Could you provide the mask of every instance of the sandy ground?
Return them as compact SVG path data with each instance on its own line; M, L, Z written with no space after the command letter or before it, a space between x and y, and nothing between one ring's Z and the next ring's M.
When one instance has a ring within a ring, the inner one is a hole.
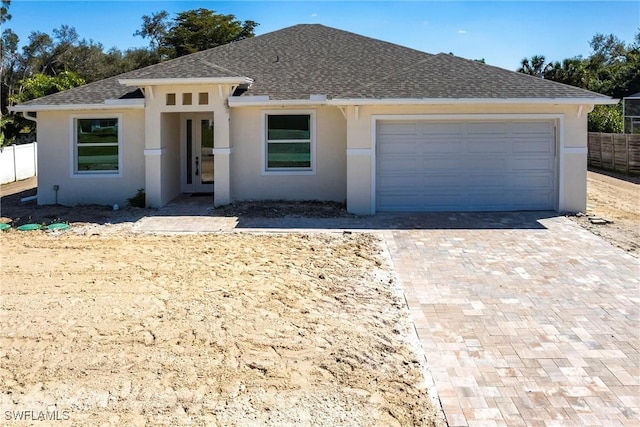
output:
M612 174L608 174L589 171L587 177L587 195L588 203L587 216L579 217L572 217L572 219L588 230L637 257L640 257L640 177L633 178ZM613 222L603 225L598 225L590 223L589 216L595 216L607 219Z
M280 425L402 426L442 424L429 400L422 356L416 350L406 309L385 255L375 238L366 234L230 234L165 236L131 234L131 222L149 213L145 210L125 209L115 212L103 207L42 207L20 203L20 198L33 194L34 179L2 186L1 217L14 223L68 221L75 225L65 233L7 231L0 234L0 404L2 424L13 424L16 416L54 416L64 420L55 425ZM588 212L614 221L608 225L592 225L586 217L571 217L586 228L637 256L640 252L640 189L638 181L588 172ZM337 209L327 205L322 215L343 215ZM259 214L252 205L245 214ZM86 226L107 221L114 225Z
M31 410L31 417L54 415L63 420L54 424L93 425L256 425L424 426L441 424L431 406L424 374L423 356L416 352L406 309L378 240L369 234L230 234L162 236L113 232L82 234L80 226L63 233L9 231L1 234L0 401L2 423L13 424L12 418Z

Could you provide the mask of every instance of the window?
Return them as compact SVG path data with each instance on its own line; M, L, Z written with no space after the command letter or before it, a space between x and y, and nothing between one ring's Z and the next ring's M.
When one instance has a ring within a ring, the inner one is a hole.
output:
M120 167L120 141L119 122L118 118L75 118L74 147L74 173L79 174L89 174L93 173L108 174L118 174Z
M167 93L166 96L166 105L169 106L176 105L176 94L174 93Z
M265 166L267 171L312 171L314 164L313 153L314 149L313 144L313 117L312 113L298 114L280 113L276 114L265 113L266 130Z
M192 94L190 93L183 93L182 96L182 104L185 105L191 105L192 103Z
M202 92L198 94L199 100L199 105L208 105L209 101L208 93L204 92Z

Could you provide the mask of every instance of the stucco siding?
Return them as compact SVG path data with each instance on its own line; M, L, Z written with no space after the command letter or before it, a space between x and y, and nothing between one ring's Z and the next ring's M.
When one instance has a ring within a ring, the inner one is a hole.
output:
M54 185L59 186L57 202L64 205L93 204L111 205L116 204L124 205L130 197L134 196L137 190L144 187L145 178L144 171L144 110L131 110L39 112L37 125L39 186L38 187L38 204L56 204ZM74 166L72 117L77 115L108 118L118 114L122 119L119 125L122 129L122 137L120 154L122 169L118 176L100 175L91 176L74 174Z
M348 208L350 212L360 214L375 214L374 196L371 188L375 188L375 171L362 167L363 157L369 149L369 163L375 170L375 123L377 119L391 120L395 117L399 119L440 117L444 118L467 118L490 116L497 121L502 114L506 118L515 116L526 117L530 119L554 117L557 123L557 151L558 157L557 170L556 209L564 211L580 211L586 209L586 180L587 108L580 109L575 105L523 104L511 104L479 105L470 104L464 105L398 106L373 105L347 108L348 122L348 149L358 153L360 158L349 162L348 179Z
M312 108L301 106L300 110L315 110L315 129L316 162L315 175L263 175L264 167L262 163L264 146L263 142L262 115L266 111L278 111L278 109L266 109L255 107L235 108L231 109L231 143L232 147L231 162L231 192L233 200L267 200L271 199L345 201L346 197L346 121L341 112L335 107L320 107ZM287 106L286 110L296 110Z

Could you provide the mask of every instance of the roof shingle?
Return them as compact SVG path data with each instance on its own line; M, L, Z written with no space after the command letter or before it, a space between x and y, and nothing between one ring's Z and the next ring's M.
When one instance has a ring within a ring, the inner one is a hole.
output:
M293 26L259 36L231 43L154 65L63 92L27 102L22 105L99 104L105 100L125 97L136 89L118 84L118 79L170 79L232 77L249 77L255 82L242 96L267 95L273 100L309 99L312 94L326 95L328 99L353 98L393 99L432 98L438 99L493 98L577 98L610 99L597 93L441 53L435 55L348 32L316 24L306 24Z

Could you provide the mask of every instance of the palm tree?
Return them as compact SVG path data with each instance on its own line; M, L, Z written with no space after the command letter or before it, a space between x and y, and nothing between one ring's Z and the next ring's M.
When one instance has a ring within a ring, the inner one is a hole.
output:
M545 78L551 80L583 88L587 88L589 79L584 59L577 57L571 58L565 59L561 63L557 61L553 63L551 68L545 73Z
M547 64L546 59L543 55L535 55L530 58L524 58L521 63L521 67L517 71L522 73L544 78L545 73L550 70L553 66L551 63Z

